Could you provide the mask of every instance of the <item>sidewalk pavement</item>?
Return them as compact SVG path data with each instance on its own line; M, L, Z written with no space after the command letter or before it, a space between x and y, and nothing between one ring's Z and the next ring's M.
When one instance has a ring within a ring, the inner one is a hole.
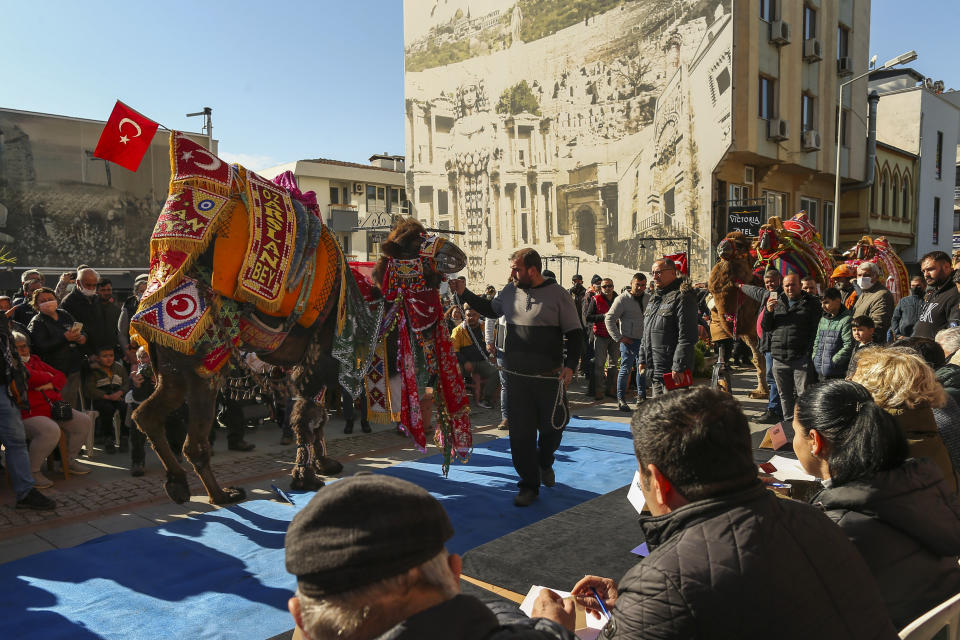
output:
M131 477L129 453L106 454L97 448L88 464L92 473L64 480L61 473L44 471L56 484L42 492L58 502L58 508L52 512L15 510L13 493L6 478L0 485L0 564L47 550L74 546L107 534L160 524L220 508L208 503L206 494L189 464L185 462L192 496L189 502L178 505L169 500L162 487L164 476L159 460L151 450L147 453L146 474L139 478ZM246 440L258 446L251 452L227 451L225 432L218 432L213 465L217 478L223 486L241 486L247 490L248 499L273 499L272 482L282 489L289 487L289 473L295 457L295 446L280 444L281 431L277 425L268 422L247 431ZM326 429L328 455L344 463L343 476L366 470L381 468L435 454L437 450L430 442L426 452L419 451L406 436L399 435L393 425L372 425L373 432L365 435L356 423L353 435L343 434L344 420L338 415L333 415ZM631 414L620 412L614 399L595 402L585 394L585 382L577 379L571 386L569 395L571 414L618 422L629 422ZM499 409L485 410L475 406L470 409L476 444L508 435L495 427L500 421ZM743 369L734 373L735 394L749 417L763 410L766 402L749 399L746 395L755 379L752 370ZM753 432L767 425L750 425Z

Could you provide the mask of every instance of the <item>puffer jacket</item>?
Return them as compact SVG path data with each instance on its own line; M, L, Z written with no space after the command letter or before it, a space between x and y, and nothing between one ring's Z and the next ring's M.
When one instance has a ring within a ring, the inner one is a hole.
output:
M643 330L644 311L650 300L650 293L643 292L639 300L630 293L624 293L617 296L610 309L605 316L605 326L611 338L618 342L624 337L638 340L642 338Z
M463 640L576 640L576 636L556 622L542 618L526 619L515 617L505 624L498 621L498 616L480 600L468 595L460 594L440 604L413 615L379 636L376 640L419 640L427 638L455 638Z
M789 307L787 295L780 295L772 313L764 307L761 318L761 327L764 333L770 332L770 352L774 359L784 362L794 361L804 357L809 357L812 352L816 332L822 312L820 304L814 297L803 291L793 307Z
M748 488L717 497L693 502L665 515L640 519L651 554L625 574L618 586L618 597L601 637L608 639L696 639L765 638L773 633L780 639L856 640L897 638L876 584L865 563L841 530L819 511L808 504L777 498L758 482Z
M919 318L913 329L913 337L934 338L936 333L943 329L960 325L960 293L950 277L947 277L944 283L937 286L928 287L921 306Z
M960 366L951 363L947 363L935 372L938 380L943 386L945 391L960 404Z
M813 347L813 360L815 369L819 375L826 378L833 377L845 377L854 345L851 324L852 318L849 311L841 306L837 314L831 318L824 314L820 319Z
M655 291L648 302L644 316L642 345L639 354L639 363L651 369L655 378L672 371L682 372L693 367L694 359L694 348L698 340L698 306L696 292L686 278L679 278L661 290Z
M894 624L900 628L960 591L960 503L944 481L937 466L927 459L911 459L898 468L880 473L871 478L826 488L813 497L812 504L821 508L847 535L863 557L875 577Z

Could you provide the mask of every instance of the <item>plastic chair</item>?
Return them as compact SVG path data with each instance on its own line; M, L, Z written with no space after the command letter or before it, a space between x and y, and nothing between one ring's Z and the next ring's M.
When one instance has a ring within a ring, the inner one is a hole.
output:
M61 427L58 447L60 454L62 468L65 480L69 479L69 457L67 443L67 436ZM54 466L54 454L52 451L47 460L47 470L52 473Z
M960 594L957 594L912 622L899 633L899 638L906 640L958 640L960 636Z

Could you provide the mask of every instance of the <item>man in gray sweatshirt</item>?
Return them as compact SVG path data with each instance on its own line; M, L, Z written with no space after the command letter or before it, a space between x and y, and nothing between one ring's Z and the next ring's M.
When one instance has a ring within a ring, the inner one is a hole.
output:
M605 325L612 340L618 342L621 356L617 384L617 398L620 411L628 412L632 410L625 400L627 386L631 370L635 368L640 350L643 331L643 317L651 294L646 292L647 280L645 274L638 272L632 277L629 293L618 296L605 316ZM636 377L638 406L645 401L646 389L646 374L642 371L637 371Z

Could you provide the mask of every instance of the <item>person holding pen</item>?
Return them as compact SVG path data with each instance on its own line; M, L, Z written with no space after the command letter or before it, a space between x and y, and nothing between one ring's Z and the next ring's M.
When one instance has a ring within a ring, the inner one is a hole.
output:
M627 572L619 582L606 577L586 575L570 591L590 615L609 611L609 620L599 635L602 639L678 639L761 638L773 635L783 640L897 638L876 582L861 556L840 529L812 505L778 498L760 482L753 458L748 423L736 400L728 394L700 386L651 399L635 412L631 426L643 493L651 513L640 517L640 525L651 553ZM537 614L560 623L562 616L560 608L543 603Z

